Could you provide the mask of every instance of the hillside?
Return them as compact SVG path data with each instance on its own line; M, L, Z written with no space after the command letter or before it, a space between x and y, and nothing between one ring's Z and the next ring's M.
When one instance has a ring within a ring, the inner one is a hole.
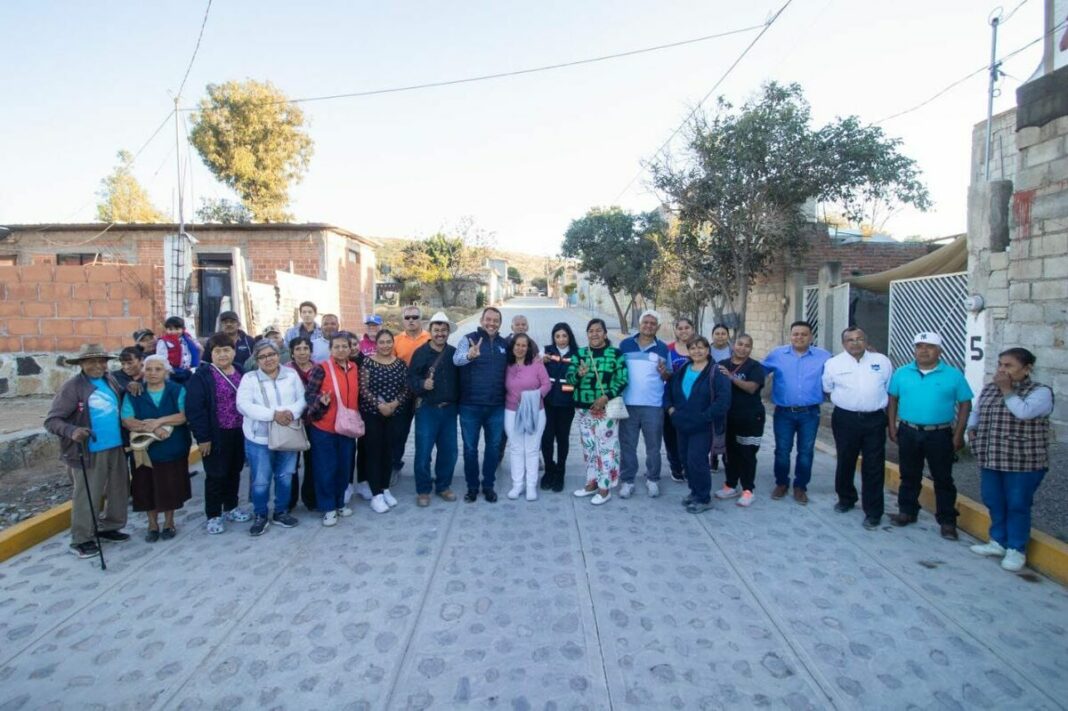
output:
M490 249L491 257L507 260L508 264L518 269L526 284L532 278L540 276L546 276L546 257L539 255L527 254L496 249ZM374 238L381 242L383 246L376 250L377 262L380 266L388 264L393 265L399 263L402 251L406 245L414 240L399 238L379 238Z

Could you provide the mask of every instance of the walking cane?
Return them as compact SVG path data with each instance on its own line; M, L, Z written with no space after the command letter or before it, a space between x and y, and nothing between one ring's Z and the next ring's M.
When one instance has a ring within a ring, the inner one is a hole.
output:
M102 570L106 570L106 564L103 555L103 550L100 539L97 518L90 489L85 460L85 451L86 447L85 442L80 442L78 451L79 453L79 460L91 515L95 540L97 545ZM95 435L91 434L90 435L95 441Z

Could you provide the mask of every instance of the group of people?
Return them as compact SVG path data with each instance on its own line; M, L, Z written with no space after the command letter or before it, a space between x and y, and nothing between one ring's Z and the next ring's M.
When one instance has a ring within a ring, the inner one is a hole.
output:
M509 336L501 335L502 315L494 306L482 310L477 329L448 344L453 325L442 311L431 316L425 329L419 307L406 307L396 335L371 314L361 335L340 330L339 320L307 301L299 306L299 321L284 334L272 327L255 340L242 330L236 312L223 312L219 330L201 347L176 316L167 320L162 338L141 330L119 355L121 369L108 372L109 354L92 345L67 361L83 371L59 390L45 425L63 439L64 460L87 473L75 482L71 548L82 558L97 554L88 502L107 500L98 518L99 540L125 541L126 500L132 490L133 510L148 513L148 542L175 537L174 511L191 497L187 460L194 439L206 472L204 502L208 534L224 533L226 524L251 521L250 535L262 535L272 523L288 528L300 523L291 513L300 501L330 528L352 513L351 496L363 497L378 514L399 505L389 486L402 467L407 439L414 423L416 506L430 506L433 495L451 503L460 429L466 502L496 502L496 469L507 453L511 479L508 498L536 501L539 490L562 492L572 425L577 420L586 484L573 492L596 505L635 495L639 439L645 443L645 493L659 497L663 443L672 479L690 486L682 503L691 514L708 511L716 499L735 499L741 508L754 502L757 455L764 432L765 407L760 394L770 381L775 441L773 500L792 497L807 505L814 446L825 394L834 406L831 423L838 455L835 510L844 514L860 503L866 529L882 523L886 438L898 444L901 476L894 526L916 522L924 463L932 474L941 536L957 539L953 458L969 431L982 468L983 499L992 512L991 542L972 548L981 555L999 555L1006 570L1023 567L1033 495L1048 467L1048 418L1054 403L1050 389L1029 380L1035 357L1019 347L1000 354L998 374L971 411L972 394L961 372L942 361L938 333L915 336L915 360L894 371L887 357L870 349L864 331L853 326L842 333L843 352L836 356L812 344L812 327L802 320L791 324L789 344L773 349L762 362L752 358L753 338L716 324L708 341L686 317L676 320L674 342L659 340L660 316L652 310L640 315L638 333L612 345L605 322L596 317L586 324L587 345L580 347L568 323L555 324L543 349L531 338L526 317L513 317ZM241 470L250 467L251 514L239 506ZM306 447L276 446L289 429L306 435ZM713 492L712 471L723 461L725 482ZM860 495L853 483L858 457L862 455Z

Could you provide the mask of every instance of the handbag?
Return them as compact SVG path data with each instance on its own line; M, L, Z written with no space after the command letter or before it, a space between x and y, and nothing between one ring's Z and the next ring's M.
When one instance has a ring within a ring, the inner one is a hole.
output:
M628 419L629 414L622 396L617 396L608 400L605 407L605 416L614 420ZM591 359L594 372L597 378L597 383L602 396L606 395L602 380L601 374L596 367L596 359Z
M268 449L272 451L289 451L300 452L310 450L310 443L303 424L300 419L295 419L288 425L282 425L272 419L269 423L268 430ZM264 400L264 404L270 406L262 380L257 373L252 377L256 377Z
M335 394L337 406L334 429L336 434L354 438L362 437L365 433L365 424L357 409L346 407L340 395L336 372L331 377Z

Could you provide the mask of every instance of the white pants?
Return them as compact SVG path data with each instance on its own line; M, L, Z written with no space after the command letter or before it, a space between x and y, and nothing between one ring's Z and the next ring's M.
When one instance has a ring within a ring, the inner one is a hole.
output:
M541 440L546 424L546 418L544 410L539 411L537 421L536 432L529 434L523 434L515 431L516 412L507 409L504 414L504 425L506 434L508 438L508 448L512 482L516 486L525 484L528 490L536 490L538 478L540 446Z

